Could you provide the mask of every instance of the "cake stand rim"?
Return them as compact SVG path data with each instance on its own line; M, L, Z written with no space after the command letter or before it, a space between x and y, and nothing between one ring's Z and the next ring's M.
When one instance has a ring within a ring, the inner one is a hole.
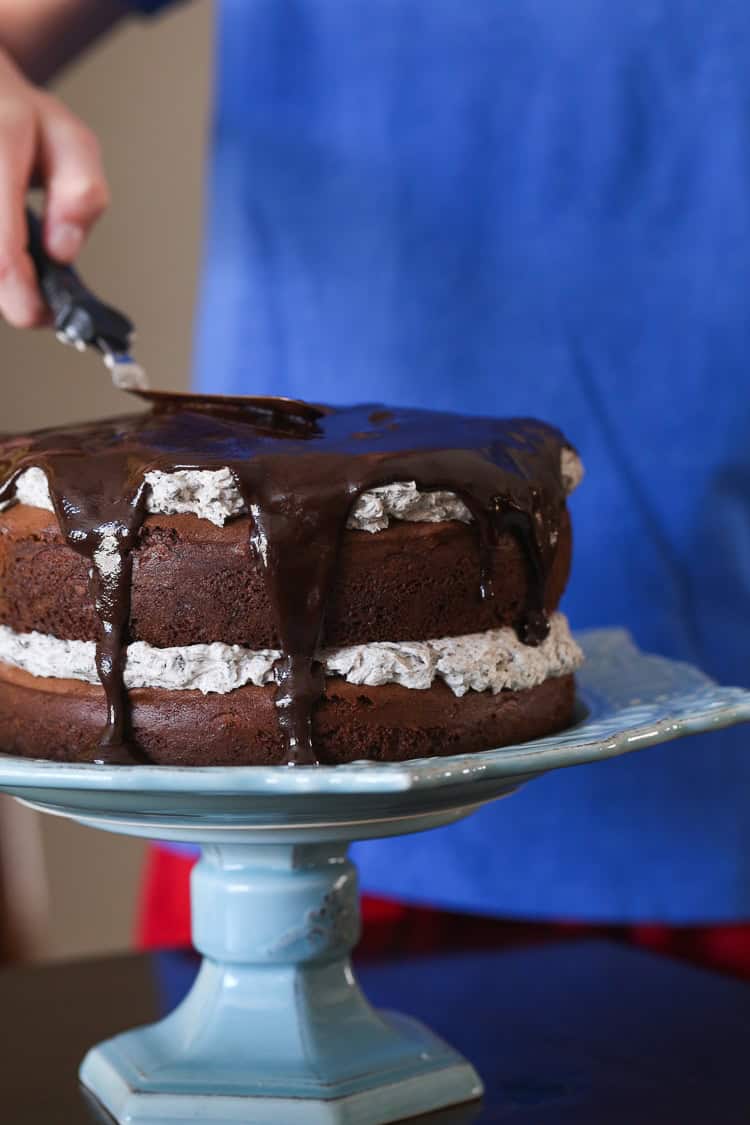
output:
M36 759L0 754L0 790L24 789L109 791L135 794L200 793L205 796L298 797L393 794L430 789L477 780L529 779L554 769L602 760L687 735L750 721L750 690L721 686L692 665L641 651L625 629L589 629L575 634L588 659L578 674L578 699L587 712L583 719L564 731L527 742L486 751L397 762L362 761L332 766L303 767L271 766L103 766ZM634 696L618 698L615 690L620 683L642 690Z

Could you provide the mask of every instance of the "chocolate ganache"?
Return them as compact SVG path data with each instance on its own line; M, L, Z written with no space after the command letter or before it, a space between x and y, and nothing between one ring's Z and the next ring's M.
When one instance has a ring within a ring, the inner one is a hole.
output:
M312 709L324 690L323 670L314 657L325 638L325 610L348 513L362 491L400 481L414 481L421 491L447 490L460 496L472 515L480 549L482 599L494 598L490 546L509 530L522 545L528 576L526 604L515 628L524 644L538 645L547 634L545 587L558 536L566 496L561 473L561 450L568 445L557 429L532 419L499 420L370 405L336 409L273 400L151 393L151 410L94 423L42 431L0 442L0 503L13 502L16 478L32 466L45 472L57 520L67 543L90 563L90 589L100 627L95 663L107 699L107 722L90 759L104 763L133 763L141 758L129 742L127 693L124 685L131 589L132 554L145 518L149 471L230 469L251 519L251 543L265 582L283 652L274 669L276 707L289 765L316 764L312 735Z

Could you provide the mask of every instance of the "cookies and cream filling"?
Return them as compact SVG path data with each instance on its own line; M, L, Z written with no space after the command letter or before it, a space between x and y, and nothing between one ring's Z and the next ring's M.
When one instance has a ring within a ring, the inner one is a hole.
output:
M322 650L318 655L327 676L339 676L354 684L373 686L396 684L415 690L427 690L437 678L443 680L458 698L470 691L526 690L547 680L574 672L582 664L582 653L571 634L566 617L559 612L551 615L549 636L536 647L521 644L513 628L505 627L470 635L423 641L377 642ZM127 688L156 688L226 694L245 685L261 686L274 682L274 665L281 654L275 650L254 651L241 646L220 643L158 648L136 641L128 646L124 681ZM0 661L38 677L74 679L97 685L96 647L93 641L66 640L37 632L18 633L6 626L0 626Z
M185 469L172 472L150 471L144 476L150 487L146 502L149 513L165 515L192 514L223 527L227 520L245 512L245 505L232 472L227 467L216 470ZM455 520L468 523L472 517L464 502L455 494L447 491L419 491L414 481L394 483L373 488L362 493L354 503L347 522L349 528L373 533L388 527L391 519L434 523ZM16 482L15 498L19 503L51 511L53 507L46 475L41 468L31 467L20 474ZM564 446L561 452L561 475L566 492L571 493L583 478L583 465L573 449Z

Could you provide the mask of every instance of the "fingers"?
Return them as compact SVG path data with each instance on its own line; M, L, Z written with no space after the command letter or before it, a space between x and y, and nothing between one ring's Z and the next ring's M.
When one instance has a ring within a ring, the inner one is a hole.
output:
M60 262L71 263L77 256L90 229L108 206L109 193L96 136L59 103L54 102L52 110L42 114L40 125L40 166L46 190L46 199L44 233L46 249L51 256Z
M0 312L11 325L18 327L29 327L46 322L47 311L37 287L33 265L26 251L27 233L24 209L25 197L33 167L36 147L36 124L34 112L28 104L12 99L0 99Z
M27 236L25 198L33 176L45 190L44 242L49 255L64 264L74 261L90 229L108 205L109 195L96 137L56 99L30 85L0 51L0 314L15 327L30 327L48 322L49 315L37 285L34 267L26 250Z

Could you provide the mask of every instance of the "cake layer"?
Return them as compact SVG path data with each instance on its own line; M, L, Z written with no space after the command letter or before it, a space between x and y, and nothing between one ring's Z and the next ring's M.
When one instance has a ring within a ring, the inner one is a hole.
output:
M512 533L503 534L493 548L495 599L482 601L479 596L480 570L476 527L454 521L439 523L395 523L374 535L354 530L345 533L333 589L327 605L324 642L331 647L378 641L422 640L482 632L516 622L525 604L528 568L520 544ZM134 558L129 638L162 648L220 641L253 649L280 648L265 584L250 547L251 519L242 515L221 528L194 515L148 516ZM73 640L96 640L99 626L88 588L88 563L67 546L51 513L19 504L0 514L0 622L19 632L39 632ZM550 613L557 607L568 576L571 548L570 524L565 511L547 586L546 608Z
M427 690L417 692L393 684L371 687L330 680L313 716L316 755L321 763L334 764L362 759L398 761L429 756L474 752L528 740L561 730L572 722L574 706L574 677L565 675L524 691L471 692L459 699L439 680ZM160 689L139 689L129 692L132 745L152 763L168 765L234 765L279 764L286 760L286 746L277 721L273 686L243 687L226 695L204 695L196 691L173 692ZM4 751L25 756L70 761L91 760L106 716L105 694L101 688L74 680L42 679L0 663L0 745Z
M459 698L469 691L523 690L537 685L550 677L571 673L582 663L582 652L571 635L566 618L558 613L551 618L549 634L539 646L525 646L510 627L457 637L418 642L381 642L323 650L316 656L327 676L340 676L352 683L373 686L394 682L412 690L426 690L437 679L443 680ZM249 683L258 687L275 682L275 667L282 654L274 649L256 650L215 642L211 644L158 648L136 641L127 647L124 680L126 688L162 688L173 691L198 690L204 693L226 694ZM96 663L96 647L93 641L65 640L37 632L19 633L0 625L0 661L38 677L72 678L93 684L100 683Z

